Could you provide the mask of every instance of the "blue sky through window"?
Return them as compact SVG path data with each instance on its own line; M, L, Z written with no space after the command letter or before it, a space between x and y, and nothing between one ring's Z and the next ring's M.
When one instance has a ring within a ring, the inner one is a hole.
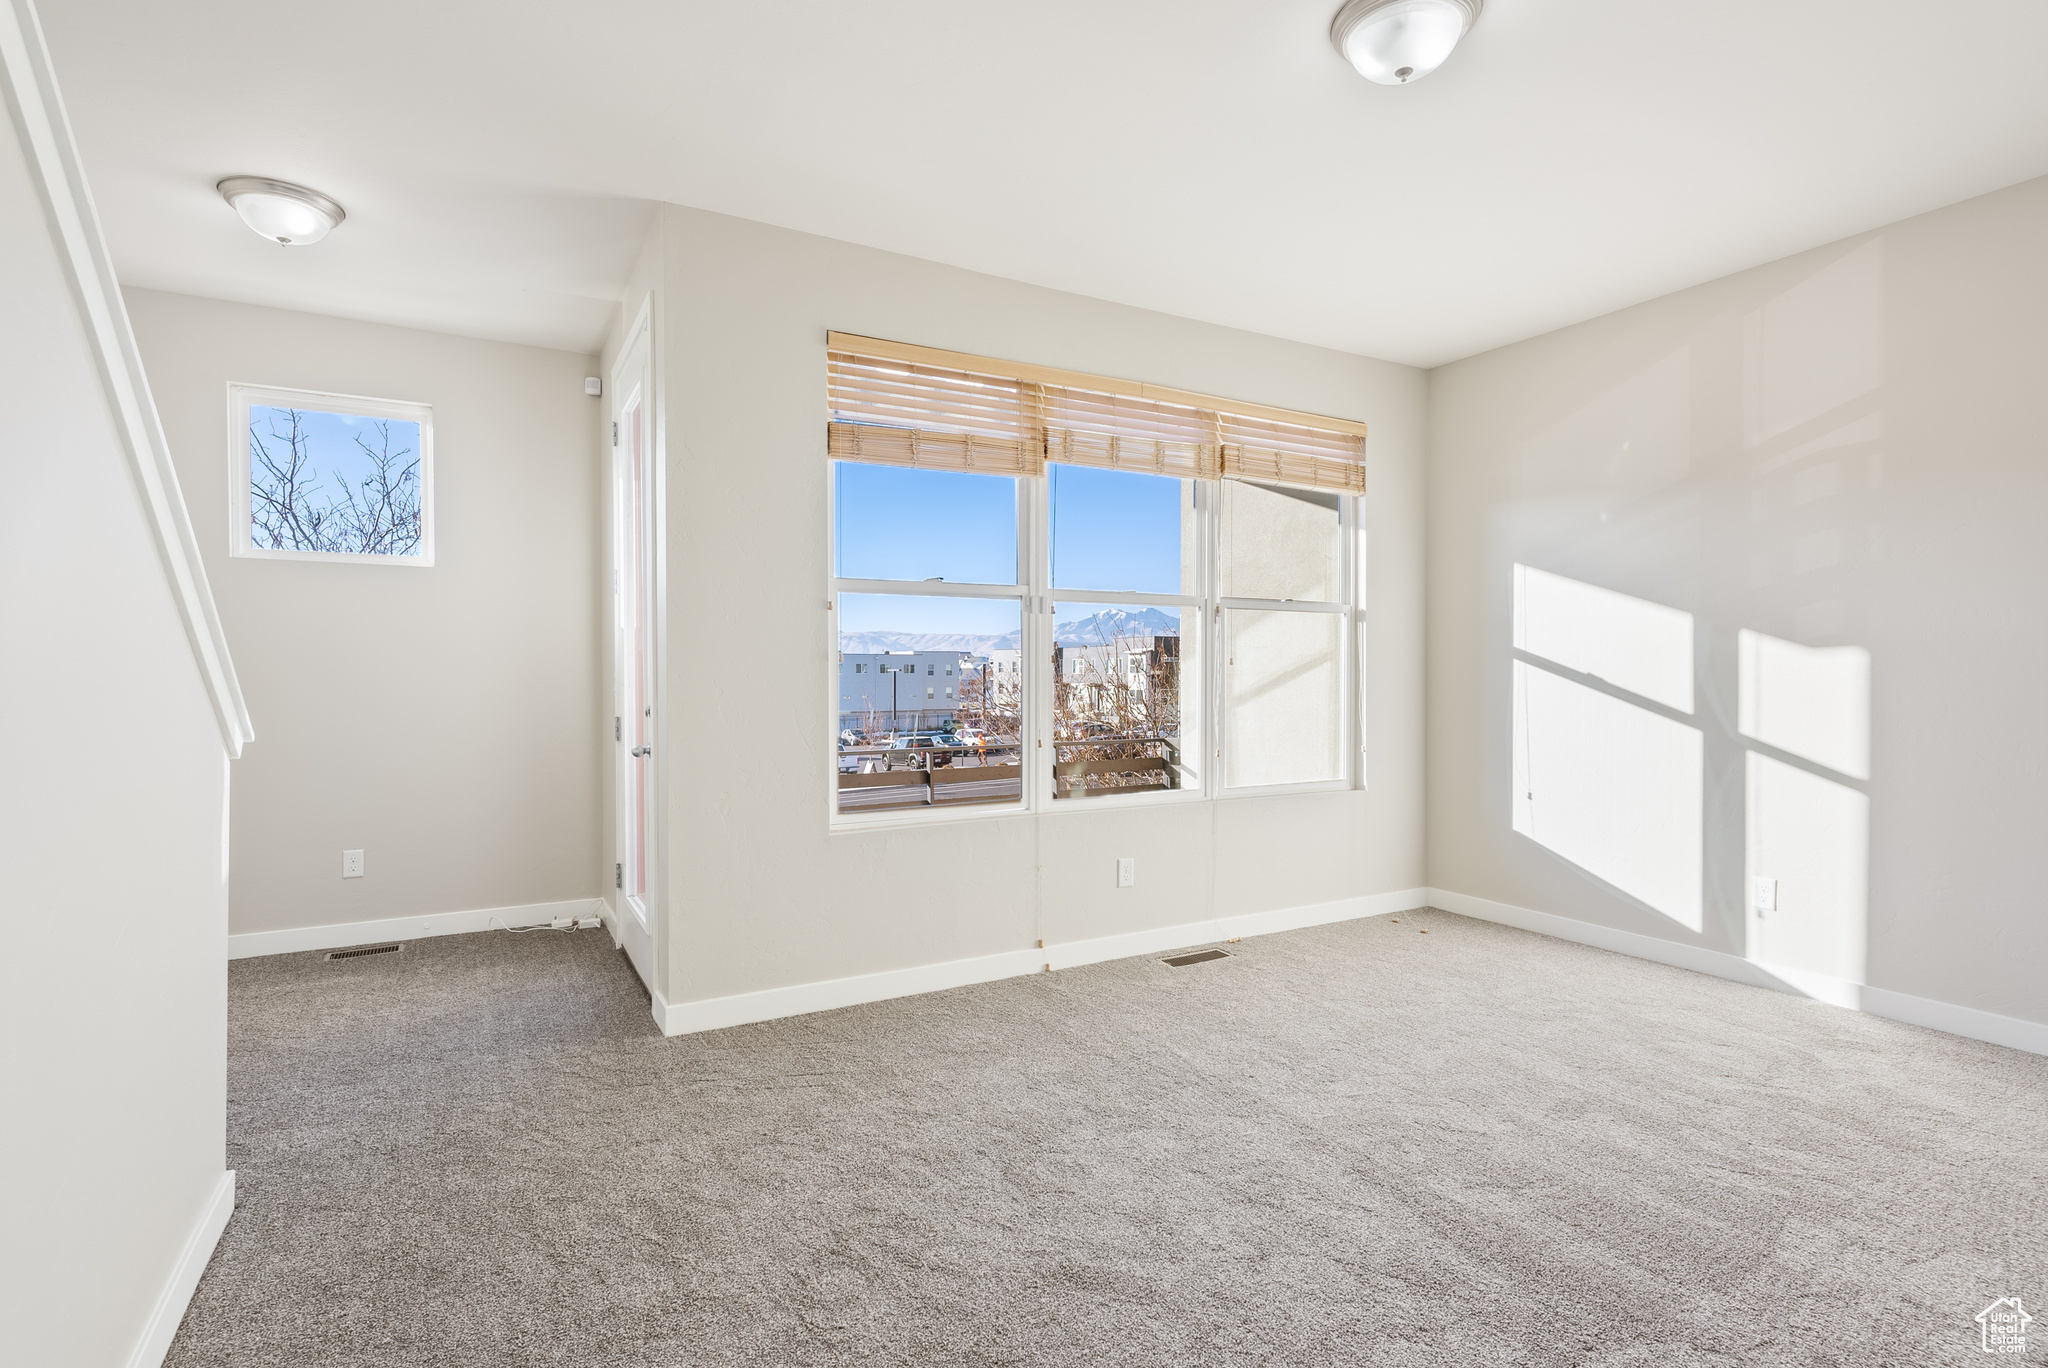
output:
M842 578L925 580L940 578L953 583L1014 584L1017 564L1016 479L1008 477L842 462L837 465L835 522L836 574ZM1182 501L1189 497L1185 482L1169 477L1057 464L1051 467L1053 577L1057 587L1180 594ZM899 630L970 630L906 624ZM909 602L891 599L912 612Z
M954 583L1012 584L1016 582L1016 480L1012 477L913 469L855 462L837 463L835 537L839 578L926 580L938 577Z
M1183 501L1189 498L1186 483L1177 478L1056 463L1051 466L1052 536L1052 578L1058 588L1173 594L1181 593L1181 514Z
M413 421L252 404L248 410L252 543L260 548L394 555L419 555L421 538L420 423Z

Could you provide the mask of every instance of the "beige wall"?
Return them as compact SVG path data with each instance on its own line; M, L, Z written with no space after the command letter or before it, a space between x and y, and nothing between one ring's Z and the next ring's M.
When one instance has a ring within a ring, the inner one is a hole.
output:
M134 289L127 299L259 735L238 768L233 810L232 931L242 933L595 897L610 883L599 846L600 770L611 722L602 690L601 486L595 400L582 391L595 359L568 353ZM231 381L424 402L434 406L436 563L426 568L229 558L228 481L243 449L228 433L226 387ZM340 851L365 849L366 877L342 880Z
M0 967L0 1279L0 1360L55 1368L128 1363L224 1175L227 887L224 837L229 762L64 271L12 126L0 125L0 499L0 815L0 890L4 890L9 939Z
M1429 869L1433 886L1727 952L1770 954L1767 938L1817 915L1825 883L1853 902L1859 857L1799 890L1768 928L1749 914L1745 878L1806 862L1836 839L1824 821L1758 855L1757 822L1804 819L1783 801L1761 816L1741 719L1738 634L1747 629L1807 647L1870 652L1869 782L1822 777L1842 814L1869 798L1864 981L1877 988L2048 1022L2048 920L2045 916L2048 717L2039 703L2048 653L2048 271L2048 180L2038 180L1434 371L1430 387L1429 584ZM1510 828L1511 567L1519 562L1695 614L1697 726L1704 742L1705 922L1696 935Z
M1173 318L699 211L669 208L658 219L668 471L669 735L672 770L668 815L670 916L666 995L676 1003L1089 938L1415 887L1422 883L1422 373L1414 369ZM832 745L823 387L825 333L833 329L1146 381L1364 420L1371 424L1369 790L1116 810L1112 807L855 833L828 830ZM745 672L701 669L704 651L747 659ZM1138 886L1114 887L1114 860L1136 858Z

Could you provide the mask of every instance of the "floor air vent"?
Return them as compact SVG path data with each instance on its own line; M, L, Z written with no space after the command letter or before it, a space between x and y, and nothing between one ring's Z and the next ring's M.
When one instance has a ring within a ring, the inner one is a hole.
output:
M1219 949L1212 949L1166 958L1161 962L1173 967L1184 967L1230 957L1228 953Z
M401 952L403 947L401 943L356 948L329 952L323 957L329 961L334 961Z

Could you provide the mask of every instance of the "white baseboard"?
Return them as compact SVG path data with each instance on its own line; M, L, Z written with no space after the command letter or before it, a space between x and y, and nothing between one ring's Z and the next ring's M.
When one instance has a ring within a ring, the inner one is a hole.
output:
M919 994L1043 971L1043 952L1028 949L838 979L801 984L700 1001L671 1004L652 992L655 1018L666 1035L680 1035Z
M1105 961L1165 952L1229 940L1390 913L1421 907L1427 902L1428 890L1418 888L1284 909L1233 915L1112 936L1048 945L1043 952L1045 961L1056 970Z
M1428 906L1565 940L1760 987L1781 988L1785 986L1746 959L1715 950L1631 932L1442 889L1428 889Z
M499 926L525 926L565 916L608 915L602 899L583 898L561 901L477 909L455 912L229 935L229 959L330 949L432 936L479 932Z
M1860 1010L1889 1019L1943 1031L2040 1055L2048 1055L2048 1025L1870 986L1860 986Z
M782 987L702 1001L671 1004L652 993L654 1018L666 1035L680 1035L936 991L981 982L1178 949L1215 942L1400 911L1425 905L1427 889L1414 889L1293 908L1231 916L1112 936L838 979Z
M1442 889L1426 889L1431 907L1747 984L1803 996L1829 1004L2037 1054L2048 1055L2048 1025L1766 963L1723 952L1631 932Z
M125 1368L159 1368L168 1352L199 1281L232 1214L235 1205L236 1173L224 1171L190 1235L128 1360Z

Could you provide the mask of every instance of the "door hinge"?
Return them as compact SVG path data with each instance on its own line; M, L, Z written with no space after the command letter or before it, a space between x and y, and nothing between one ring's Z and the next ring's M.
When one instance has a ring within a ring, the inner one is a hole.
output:
M623 740L622 725L622 718L615 715L615 741Z
M615 887L622 890L623 886L623 867L622 863L615 863Z
M613 421L611 425L612 431L612 446L617 447L619 443L619 425L617 421Z

